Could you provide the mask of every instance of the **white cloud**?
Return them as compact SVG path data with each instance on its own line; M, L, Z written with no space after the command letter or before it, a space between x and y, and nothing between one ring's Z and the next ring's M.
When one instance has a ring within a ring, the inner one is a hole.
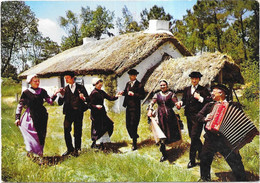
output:
M66 35L63 29L55 22L49 19L39 19L38 26L39 31L43 34L44 37L48 37L53 41L57 42L60 46L61 42L61 39L63 35Z

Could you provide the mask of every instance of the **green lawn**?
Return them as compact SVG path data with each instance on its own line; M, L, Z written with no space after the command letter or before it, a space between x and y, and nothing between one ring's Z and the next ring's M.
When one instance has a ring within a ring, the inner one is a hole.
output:
M62 158L61 154L66 151L66 147L63 135L63 115L61 106L46 106L49 114L48 128L44 151L44 166L37 165L38 159L31 159L26 156L25 147L22 136L19 130L14 124L15 110L17 103L6 97L2 97L2 132L2 181L15 182L129 182L193 182L199 180L199 166L192 169L186 169L188 161L190 140L189 140L187 132L186 120L183 116L183 110L179 111L184 122L183 139L183 143L178 148L172 149L168 147L169 161L161 163L159 161L161 154L159 151L159 147L155 144L147 122L145 107L144 106L138 132L140 136L138 140L138 145L139 149L136 151L131 151L131 140L128 135L125 125L125 115L123 112L119 114L109 113L108 114L114 122L114 132L111 138L112 143L107 145L105 151L90 149L91 142L90 135L91 122L89 117L90 111L85 112L83 129L82 146L82 151L79 157ZM259 179L259 139L258 136L252 142L241 149L241 153L247 174L248 178L255 181ZM211 177L215 181L227 181L234 180L229 167L223 157L216 156L212 165ZM254 106L258 105L256 102Z

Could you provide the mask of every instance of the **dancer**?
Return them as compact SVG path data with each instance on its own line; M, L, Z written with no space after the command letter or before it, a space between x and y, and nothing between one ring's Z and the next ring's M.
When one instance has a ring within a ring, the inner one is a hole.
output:
M198 84L200 80L203 75L199 72L193 72L189 75L191 82L191 86L185 88L183 94L182 100L177 103L177 108L180 110L181 106L185 106L185 115L187 119L187 122L189 135L191 139L190 154L189 156L190 160L187 166L189 168L191 168L197 165L195 161L196 154L198 151L198 155L200 158L200 155L202 147L202 143L200 139L201 134L203 126L203 124L202 123L198 123L196 115L198 114L198 113L203 107L207 102L211 101L210 94L208 90L204 87Z
M56 99L56 96L59 91L55 93L51 98L45 89L39 87L40 83L39 77L35 74L27 76L27 81L30 85L30 87L24 91L23 91L16 109L16 119L15 123L20 129L23 136L28 156L32 156L33 153L42 157L47 129L48 114L46 109L43 105L44 101L52 105L54 100ZM26 107L26 109L21 118L22 109Z
M130 137L133 141L132 148L133 151L137 149L137 138L139 138L139 136L137 132L141 114L141 106L140 101L145 98L145 95L144 88L140 82L136 79L139 73L136 69L132 69L128 71L128 72L130 80L126 85L125 89L121 93L125 98L123 104L124 107L126 107L126 126L128 133Z
M159 136L160 140L160 150L162 154L160 161L161 162L165 161L167 158L167 156L165 144L170 144L174 142L177 143L177 142L181 142L181 133L179 124L177 120L177 118L172 108L176 105L175 104L178 100L174 93L168 89L168 82L165 80L160 80L159 82L161 91L155 94L148 108L148 117L152 117L152 108L155 103L159 104L158 105L158 123L160 130L153 130L159 132L161 129L162 133L163 131L162 136Z
M63 114L65 115L64 124L64 135L67 148L67 150L62 156L72 155L74 156L78 156L81 149L82 127L82 123L84 111L88 110L89 97L87 92L84 86L77 83L75 83L75 76L74 72L70 71L67 71L63 74L65 75L64 77L66 81L67 85L64 90L61 90L61 95L58 100L58 104L60 105L64 104L63 107ZM71 134L70 133L72 129L72 123L74 123L74 146L76 147L73 147Z
M100 148L104 150L104 143L110 142L110 136L112 135L113 131L113 122L107 115L106 110L104 104L104 99L106 99L112 101L117 100L119 96L121 96L119 93L114 96L109 96L106 92L101 89L103 85L103 80L99 78L94 78L92 82L95 87L93 91L91 92L90 96L91 116L92 123L91 130L91 137L93 142L91 146L91 148L96 148L98 143L99 145L100 143Z

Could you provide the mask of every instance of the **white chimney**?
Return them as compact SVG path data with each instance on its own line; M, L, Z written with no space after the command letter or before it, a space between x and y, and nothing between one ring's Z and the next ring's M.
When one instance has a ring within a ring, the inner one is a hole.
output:
M146 33L167 33L171 35L173 35L169 30L169 21L161 20L149 20L149 28L143 32Z
M96 39L94 38L87 37L83 38L83 45L84 45L88 43L96 41Z

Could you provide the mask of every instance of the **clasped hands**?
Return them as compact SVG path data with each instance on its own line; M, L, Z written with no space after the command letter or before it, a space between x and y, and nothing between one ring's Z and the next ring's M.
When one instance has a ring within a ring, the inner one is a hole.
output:
M56 96L59 92L63 97L65 93L65 89L63 88L61 88L57 90L54 94Z
M59 92L63 97L65 93L65 89L63 88L61 88L57 90L54 95L56 96ZM84 94L79 91L79 95L80 99L82 99L84 102L85 100Z
M124 93L124 91L121 91L117 93L116 96L117 97L119 97L123 95ZM134 92L133 91L129 91L128 94L130 96L134 96Z
M178 101L180 102L176 102L175 105L176 106L178 110L180 110L182 105L182 101Z

